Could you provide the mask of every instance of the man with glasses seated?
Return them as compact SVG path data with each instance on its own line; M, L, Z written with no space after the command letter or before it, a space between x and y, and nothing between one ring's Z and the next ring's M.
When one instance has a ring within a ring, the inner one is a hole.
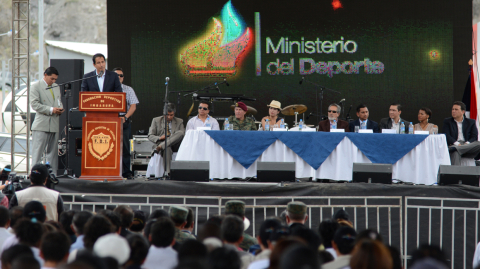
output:
M332 129L343 129L346 131L344 132L349 132L349 126L348 122L343 120L339 120L338 117L340 116L341 108L338 104L334 103L328 106L328 119L323 121L319 121L319 127L318 131L323 131L328 132Z
M211 127L211 130L220 130L218 121L214 118L209 115L210 110L209 109L210 104L206 101L200 101L198 109L198 115L196 116L191 118L188 122L186 127L186 131L191 130L196 130L198 126L199 127Z

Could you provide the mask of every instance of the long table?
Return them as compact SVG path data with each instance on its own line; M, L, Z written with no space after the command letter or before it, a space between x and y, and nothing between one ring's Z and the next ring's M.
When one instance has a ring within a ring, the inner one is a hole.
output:
M257 162L295 162L297 178L329 179L340 181L352 179L353 163L372 163L348 137L344 137L319 168L315 169L282 142L278 140L272 143L248 169L243 166L228 153L204 131L191 130L186 133L176 157L176 161L210 161L210 178L220 179L247 178L256 176ZM421 142L393 165L392 179L419 184L430 185L436 183L439 165L451 165L445 135L431 135ZM380 154L389 154L389 152L384 152Z

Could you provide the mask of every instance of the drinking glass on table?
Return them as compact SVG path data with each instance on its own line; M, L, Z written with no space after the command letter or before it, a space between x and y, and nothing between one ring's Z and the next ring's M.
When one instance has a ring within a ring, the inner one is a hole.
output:
M436 125L434 125L432 129L432 134L438 134L438 126Z
M277 123L273 125L273 128L279 128L279 125Z
M355 133L358 133L359 131L359 126L355 126Z

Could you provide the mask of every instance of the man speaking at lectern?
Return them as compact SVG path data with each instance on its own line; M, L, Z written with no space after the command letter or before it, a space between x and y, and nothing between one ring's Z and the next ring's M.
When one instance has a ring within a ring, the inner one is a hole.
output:
M81 91L100 92L122 92L122 88L119 80L118 73L106 70L106 64L105 55L98 53L93 56L93 65L96 70L91 72L84 75L84 79L89 77L89 79L82 80Z

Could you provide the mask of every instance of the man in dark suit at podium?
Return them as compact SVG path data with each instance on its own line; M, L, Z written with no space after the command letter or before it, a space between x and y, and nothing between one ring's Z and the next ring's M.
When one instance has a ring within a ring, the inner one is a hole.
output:
M357 105L356 114L358 118L358 119L354 121L349 122L349 128L350 132L355 132L355 126L359 126L359 129L362 129L362 123L367 123L364 125L365 129L369 129L373 130L374 133L379 133L379 129L378 124L374 121L368 119L369 117L369 111L366 105L362 104L361 103L358 107Z
M83 78L92 77L82 81L81 91L100 92L122 92L122 88L119 80L118 73L106 70L106 66L105 55L98 53L93 56L93 65L96 70L85 74Z

